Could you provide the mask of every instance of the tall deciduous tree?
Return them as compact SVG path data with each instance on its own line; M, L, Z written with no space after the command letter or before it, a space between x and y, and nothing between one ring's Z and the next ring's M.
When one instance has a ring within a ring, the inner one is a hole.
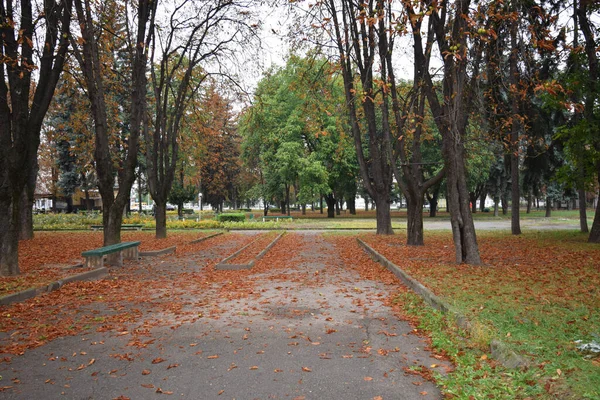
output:
M149 0L141 0L135 3L111 1L102 3L95 3L89 0L74 0L75 8L80 30L80 37L72 39L72 45L84 79L84 85L90 102L95 132L95 146L94 155L99 189L103 204L104 244L108 245L120 242L120 230L124 211L129 201L131 188L136 176L135 171L137 160L142 121L146 108L146 88L147 84L146 71L151 34L154 30L154 23L157 6L157 1ZM116 40L123 45L128 58L127 62L130 67L131 87L129 110L124 110L128 117L129 127L127 136L116 140L109 132L110 123L107 112L107 89L110 84L108 80L115 65L115 59L110 57L118 51L116 47L104 53L101 48L108 45L115 46ZM130 27L128 18L130 4L136 20ZM118 24L124 26L117 32L113 32L107 25L111 21L113 28ZM126 21L114 21L119 15L125 15ZM121 33L126 36L119 38L106 36ZM115 196L115 177L118 182L118 191Z
M590 18L591 13L598 11L598 4L588 0L579 0L579 6L576 11L580 28L584 39L584 47L587 58L587 69L588 75L585 81L585 86L583 104L585 108L583 114L585 118L584 127L588 134L588 143L590 144L588 154L594 158L596 165L598 182L600 183L600 145L600 116L598 110L597 103L600 96L600 69L598 51L598 27L594 25ZM589 242L600 243L600 201L598 204L588 240Z
M469 201L469 193L466 179L465 152L465 143L473 96L472 86L479 73L479 52L477 47L469 48L469 38L473 38L472 13L470 0L458 0L456 1L444 1L434 4L420 1L418 10L409 2L404 3L412 31L415 63L428 66L430 43L435 44L443 66L443 79L440 91L427 68L424 72L424 84L432 114L442 138L442 152L444 160L447 184L447 199L449 207L457 263L481 264L481 263ZM427 17L427 29L425 34L419 29L421 20Z
M0 275L19 275L18 254L18 233L22 208L20 199L27 188L28 203L33 203L33 190L37 173L37 153L40 142L40 135L42 124L64 65L68 45L72 0L55 1L45 0L40 4L30 0L23 0L16 4L11 0L3 0L0 4L0 74L2 78L0 84Z
M323 14L319 16L335 44L339 59L340 70L343 78L348 118L354 142L363 185L376 204L377 234L392 234L390 207L393 172L391 156L392 148L388 111L390 91L387 78L393 78L393 71L389 70L386 57L391 55L390 43L386 42L388 33L394 29L389 24L393 16L388 12L387 2L379 0L366 3L349 0L329 0L322 3L320 9ZM382 79L376 75L376 71L381 71ZM354 79L357 72L360 84Z
M199 88L207 73L198 68L202 66L208 72L210 64L225 65L225 57L232 58L236 50L233 46L240 48L249 46L255 36L254 32L258 25L253 23L246 0L225 1L217 0L199 1L182 0L175 2L158 29L152 34L151 51L151 82L155 106L151 117L151 127L145 134L147 145L146 152L149 190L156 205L156 238L166 237L166 202L173 182L179 151L179 136L181 121L192 98Z

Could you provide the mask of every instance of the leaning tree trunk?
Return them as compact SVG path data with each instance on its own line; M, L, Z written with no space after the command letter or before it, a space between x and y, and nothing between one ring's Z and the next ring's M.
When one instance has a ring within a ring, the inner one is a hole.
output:
M589 243L600 243L600 201L597 201L597 205L593 222L592 226L588 240ZM598 163L598 181L600 184L600 163Z
M407 197L407 244L410 245L420 246L424 245L423 218L423 198L419 195Z

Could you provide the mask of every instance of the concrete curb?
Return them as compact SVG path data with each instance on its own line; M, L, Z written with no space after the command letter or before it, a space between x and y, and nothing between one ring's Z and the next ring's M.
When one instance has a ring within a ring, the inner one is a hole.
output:
M356 238L359 245L376 261L384 266L400 279L407 286L422 298L428 304L432 307L444 313L452 316L458 326L466 331L471 332L473 328L472 324L466 316L456 311L450 305L396 265L387 259L360 239ZM528 362L514 351L505 343L493 338L490 343L490 350L492 357L499 361L504 366L511 369L528 367Z
M223 232L220 232L204 237L190 241L188 244L193 244L198 243L223 234Z
M108 274L108 269L105 267L101 267L93 270L84 272L76 275L69 276L63 279L59 280L38 288L32 288L19 292L5 296L0 298L0 306L9 305L13 303L23 301L37 296L43 293L51 292L60 288L66 284L71 282L93 280L102 278Z
M226 262L235 258L247 248L252 245L256 241L253 241L239 250L234 253L221 261L215 265L215 270L236 270L251 269L255 265L256 261L260 260L275 244L286 232L282 232L253 259L250 263L246 264L230 264Z
M176 250L176 246L172 246L167 248L159 250L140 252L137 254L141 257L152 257L159 256L161 255L174 253Z

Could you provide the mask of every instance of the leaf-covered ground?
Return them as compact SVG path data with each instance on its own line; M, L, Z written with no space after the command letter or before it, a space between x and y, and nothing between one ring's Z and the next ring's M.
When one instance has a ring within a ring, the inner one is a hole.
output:
M253 233L228 233L196 244L179 247L176 254L125 262L123 268L110 268L110 277L100 281L71 283L57 291L24 302L1 308L2 324L0 331L0 367L6 398L46 396L89 397L102 387L102 398L143 398L159 394L175 394L190 398L202 393L208 398L290 398L335 397L395 399L398 392L411 399L441 398L439 390L428 381L435 371L444 374L453 369L443 356L424 352L427 343L417 335L418 331L396 317L392 302L400 292L396 278L360 250L352 236L326 237L316 233L288 233L249 271L215 271L213 265L255 239Z
M69 269L68 267L84 262L81 252L101 247L103 242L103 232L36 232L34 239L19 242L19 266L21 274L15 277L0 277L0 297L5 295L31 288L37 288L71 275L85 271L85 268ZM122 232L122 241L141 241L140 251L158 250L177 245L180 252L185 252L189 241L210 235L214 232L198 232L188 231L170 232L166 239L156 239L154 232Z

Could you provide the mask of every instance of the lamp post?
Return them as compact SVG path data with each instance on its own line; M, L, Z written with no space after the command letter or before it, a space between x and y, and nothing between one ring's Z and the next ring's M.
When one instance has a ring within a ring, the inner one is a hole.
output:
M201 220L202 210L202 193L199 192L198 195L198 200L200 209L199 212L199 220Z

